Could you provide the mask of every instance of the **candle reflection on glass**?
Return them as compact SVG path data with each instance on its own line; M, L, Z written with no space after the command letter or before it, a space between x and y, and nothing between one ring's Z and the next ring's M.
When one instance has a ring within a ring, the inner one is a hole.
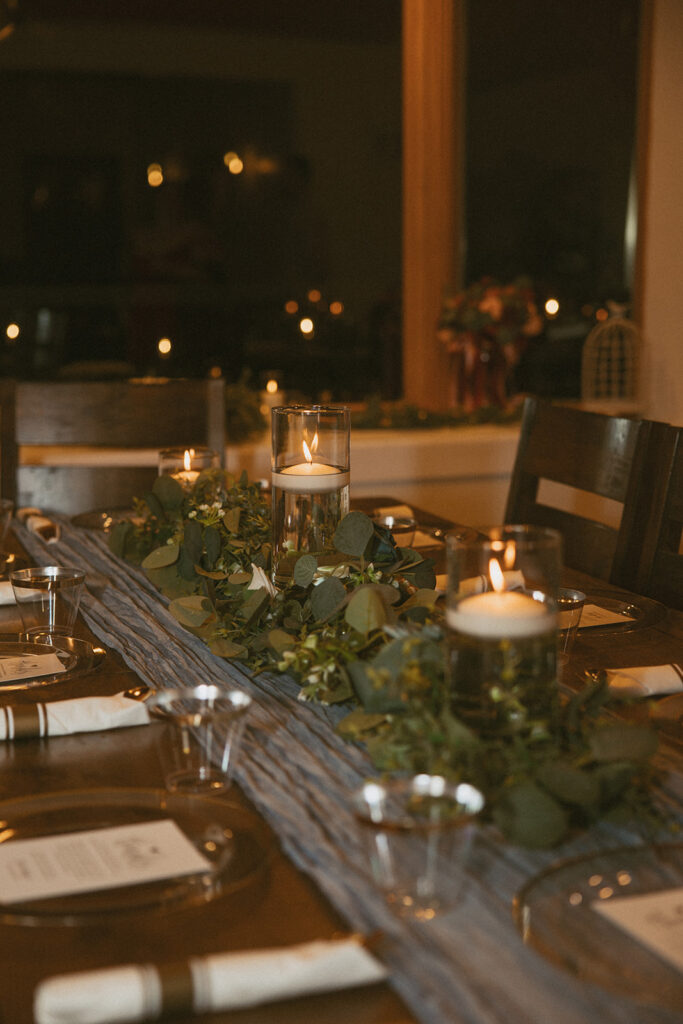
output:
M168 475L177 480L184 488L189 489L194 486L202 470L219 466L218 454L204 446L185 447L164 449L159 452L158 468L160 476Z

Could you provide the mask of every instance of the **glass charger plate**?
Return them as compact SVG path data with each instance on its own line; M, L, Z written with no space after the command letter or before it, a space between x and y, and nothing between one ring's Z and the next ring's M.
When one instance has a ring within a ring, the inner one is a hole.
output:
M515 920L525 942L551 961L583 981L590 982L642 1003L679 1011L683 1004L683 974L594 909L594 903L614 897L626 897L679 888L683 885L683 844L662 844L645 847L630 847L572 859L549 869L530 881L515 898L513 908Z
M104 789L55 793L0 803L0 844L31 838L58 836L94 829L166 820L172 820L210 864L206 872L122 887L0 905L0 921L26 925L63 925L96 924L102 914L121 914L188 907L240 892L255 882L266 868L273 840L265 824L248 811L227 801L190 795L172 794L156 789Z
M47 633L32 634L32 641L27 641L24 634L20 643L0 643L0 657L31 655L38 653L56 653L65 668L64 672L15 681L0 682L0 692L22 690L63 682L69 679L95 671L101 666L107 656L104 648L92 645L88 641L72 637L62 637Z
M58 648L47 643L38 645L32 642L0 642L0 659L33 657L37 654L55 654L65 668L64 672L54 673L32 678L15 680L0 680L0 692L24 690L42 686L61 681L71 676L77 665L78 661L77 654L73 651Z
M665 606L654 600L639 596L616 598L612 592L591 591L586 594L586 605L593 604L623 618L625 620L605 625L585 626L580 623L578 634L585 633L586 637L605 633L633 631L651 626L662 620L668 614Z

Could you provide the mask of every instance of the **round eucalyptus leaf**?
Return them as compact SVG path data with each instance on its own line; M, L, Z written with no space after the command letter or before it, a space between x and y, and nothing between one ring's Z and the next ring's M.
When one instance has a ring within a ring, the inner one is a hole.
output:
M200 595L192 595L187 597L180 597L170 602L169 611L181 624L195 628L201 626L212 613L212 608L206 598Z
M145 570L161 568L167 566L175 564L179 558L180 548L178 544L173 543L164 545L151 551L142 562L142 566Z
M152 491L165 510L176 510L180 508L184 497L184 490L181 484L171 475L165 474L157 477L153 484Z
M582 807L588 809L597 808L601 798L601 788L600 783L593 772L578 768L571 764L559 760L547 763L540 768L538 775L538 780L544 788L563 803Z
M376 629L380 629L387 622L387 613L385 605L379 592L372 586L361 586L355 591L348 604L345 614L346 621L359 632L365 635Z
M509 841L528 847L541 848L552 847L562 839L568 827L568 816L556 800L533 782L524 782L515 785L504 791L493 810L494 819Z
M221 554L221 537L217 528L213 526L209 526L205 528L203 537L206 556L206 562L209 567L213 567Z
M247 648L242 645L223 637L215 637L210 640L208 645L212 653L220 657L228 659L237 658L247 653Z
M183 548L192 563L199 563L202 552L202 525L193 519L185 520L183 536Z
M359 557L363 555L374 533L374 526L371 519L364 513L358 510L353 510L342 519L333 536L333 542L336 549L344 554Z
M312 582L318 567L317 559L312 554L305 554L298 558L294 566L293 577L295 583L302 588L308 587Z
M267 636L268 644L276 653L280 654L287 650L292 650L296 644L296 637L282 629L274 629L269 631Z
M625 724L625 725L610 724L597 729L590 737L590 749L593 756L598 762L629 761L645 761L653 754L657 746L657 737L653 730L645 726Z
M334 577L330 577L315 587L312 591L310 599L312 612L316 620L320 621L329 618L339 609L346 597L345 589L342 583Z

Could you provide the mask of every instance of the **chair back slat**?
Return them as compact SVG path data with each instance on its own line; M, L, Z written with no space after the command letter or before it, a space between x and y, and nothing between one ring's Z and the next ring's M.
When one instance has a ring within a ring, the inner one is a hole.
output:
M652 484L652 466L648 448L654 434L660 437L665 425L623 416L610 416L561 405L537 398L526 398L518 450L511 480L505 515L506 521L544 525L558 529L563 535L565 565L625 587L633 586L636 578L642 535L642 519ZM587 494L618 503L619 514L615 522L602 521L582 510ZM572 489L572 507L554 507L542 498L540 491L545 481Z
M1 381L0 386L0 441L2 456L2 475L0 483L3 496L12 497L18 505L29 505L69 514L95 508L124 504L150 488L157 468L141 466L135 450L205 445L217 451L223 464L225 447L225 396L223 379L199 380L153 379L117 381ZM114 467L103 458L100 465L69 463L69 448L77 445L96 451L115 448L121 455ZM33 448L40 451L45 464L24 464L34 460L21 458ZM51 448L60 448L59 465L55 465L50 455Z

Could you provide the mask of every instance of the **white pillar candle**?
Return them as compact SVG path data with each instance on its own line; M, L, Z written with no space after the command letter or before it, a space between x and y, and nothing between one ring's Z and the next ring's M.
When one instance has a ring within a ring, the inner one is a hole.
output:
M447 624L462 633L489 639L520 638L539 635L554 628L555 617L545 604L517 591L488 591L467 597L447 611Z
M349 484L350 474L340 470L336 467L317 462L303 462L272 472L272 486L283 490L301 493L323 493L337 490Z
M199 471L189 470L181 470L171 475L184 486L188 487L193 486L196 480L199 475Z

